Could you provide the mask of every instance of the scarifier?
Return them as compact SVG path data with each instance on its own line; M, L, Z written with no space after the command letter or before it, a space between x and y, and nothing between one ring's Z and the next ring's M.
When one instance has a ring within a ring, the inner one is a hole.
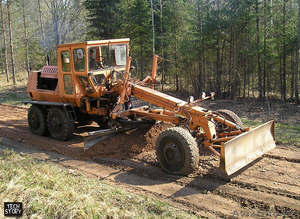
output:
M227 110L211 111L198 105L202 100L215 97L213 92L208 96L202 95L201 99L194 101L191 96L186 102L153 89L157 83L156 75L159 57L155 55L153 59L152 75L141 81L129 76L132 69L129 54L129 38L120 39L102 40L59 45L57 52L57 66L44 66L41 71L35 71L31 72L27 89L28 96L31 100L23 103L32 105L28 112L28 122L31 132L38 135L45 135L50 134L55 139L63 141L71 139L73 135L75 124L84 125L91 124L94 120L102 129L98 131L90 132L85 140L85 150L99 141L128 130L146 125L153 125L155 121L165 121L175 124L175 127L164 130L159 136L156 143L156 150L157 158L164 170L172 174L188 175L197 168L199 161L199 145L209 149L220 158L220 168L229 175L237 171L276 146L274 134L274 121L268 122L252 130L244 127L240 118L234 112ZM131 96L144 100L161 108L153 109L148 106L136 108L131 108Z

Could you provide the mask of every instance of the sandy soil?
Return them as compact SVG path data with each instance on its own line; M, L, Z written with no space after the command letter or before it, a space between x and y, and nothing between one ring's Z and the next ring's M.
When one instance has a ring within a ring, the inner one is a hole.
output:
M56 141L48 136L44 137L31 134L27 122L27 108L18 107L0 104L0 136L43 149L72 157L77 160L94 161L117 170L125 171L133 178L138 177L143 180L154 185L150 193L167 198L174 203L180 203L185 209L203 216L213 218L240 218L244 217L251 218L272 218L276 215L281 218L285 215L294 218L300 218L300 148L278 145L275 149L268 153L248 167L231 177L227 176L218 169L219 159L208 150L200 147L200 157L199 168L187 177L176 176L165 173L160 167L156 159L154 148L156 139L160 132L173 125L166 123L157 123L149 129L140 129L127 132L111 138L103 142L98 143L84 152L83 147L84 137L87 131L98 130L96 123L89 126L77 128L72 140L65 142ZM271 115L271 111L263 106L254 110L250 104L237 103L233 104L227 101L223 102L224 108L230 109L235 108L238 114L242 110L247 118L258 119L263 117L266 113ZM292 106L287 107L292 116L278 119L290 122L299 122L299 109ZM213 110L218 102L208 103ZM273 116L280 112L273 110ZM289 107L296 109L294 114ZM256 102L254 108L260 107ZM272 107L277 107L275 102ZM283 106L282 110L286 110Z

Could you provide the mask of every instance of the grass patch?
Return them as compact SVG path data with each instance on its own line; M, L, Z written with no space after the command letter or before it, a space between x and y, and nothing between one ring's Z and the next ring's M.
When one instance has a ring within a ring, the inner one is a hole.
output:
M242 121L244 125L244 127L249 127L253 128L258 126L262 124L262 122L254 121L255 120L250 120L242 119Z
M6 149L0 152L0 199L4 202L11 201L23 202L23 217L26 218L199 218L196 216L177 209L165 202L153 199L146 196L137 195L109 185L94 178L89 178L79 172L70 170L63 168L56 164L49 162L38 162L37 160L17 154ZM0 212L3 212L3 203L0 206Z
M300 147L300 125L289 125L277 123L275 123L275 135L276 143L281 144L288 145L292 145ZM243 118L242 122L243 121L245 127L249 127L253 128L258 126L262 124L262 122L253 121L249 120L244 120Z
M18 73L16 76L17 80L17 84L13 86L13 81L11 77L10 82L6 82L6 75L4 74L0 74L0 103L3 103L13 105L19 105L23 106L25 105L21 102L26 100L30 100L26 92L28 80L27 72L22 72L24 73Z
M275 134L276 142L283 144L292 145L300 147L300 125L289 125L281 124L277 123L276 125L275 123Z

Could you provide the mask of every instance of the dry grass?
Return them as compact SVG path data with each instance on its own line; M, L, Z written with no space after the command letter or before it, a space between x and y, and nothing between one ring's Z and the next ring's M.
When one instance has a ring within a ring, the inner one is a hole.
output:
M13 81L11 77L9 82L6 81L6 75L4 74L0 74L0 103L4 103L12 105L19 105L23 106L25 105L21 102L25 100L29 100L28 96L26 92L26 91L28 80L27 72L22 72L24 73L19 73L16 75L17 81L16 85L13 85Z
M165 202L147 197L134 194L106 184L94 178L89 178L81 173L63 168L55 164L48 162L39 162L26 156L21 156L7 149L0 151L0 198L3 202L12 201L23 202L23 218L197 218L196 216L176 209ZM3 203L0 203L0 212L3 212Z

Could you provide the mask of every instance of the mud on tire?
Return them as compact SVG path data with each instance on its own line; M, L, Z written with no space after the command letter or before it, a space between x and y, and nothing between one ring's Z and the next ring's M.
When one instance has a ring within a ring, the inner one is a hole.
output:
M74 121L69 121L67 117L66 113L62 108L54 107L49 111L47 119L49 132L54 139L63 141L68 140L69 140L73 137L74 127Z
M29 127L32 133L38 135L46 135L50 132L48 132L47 123L47 113L46 109L44 109L35 105L33 105L29 108L28 113L28 121Z
M167 172L172 174L183 175L187 175L194 171L197 168L199 160L199 150L196 141L188 131L182 128L177 127L173 127L165 130L159 136L156 142L156 152L157 158L161 165L163 169Z

